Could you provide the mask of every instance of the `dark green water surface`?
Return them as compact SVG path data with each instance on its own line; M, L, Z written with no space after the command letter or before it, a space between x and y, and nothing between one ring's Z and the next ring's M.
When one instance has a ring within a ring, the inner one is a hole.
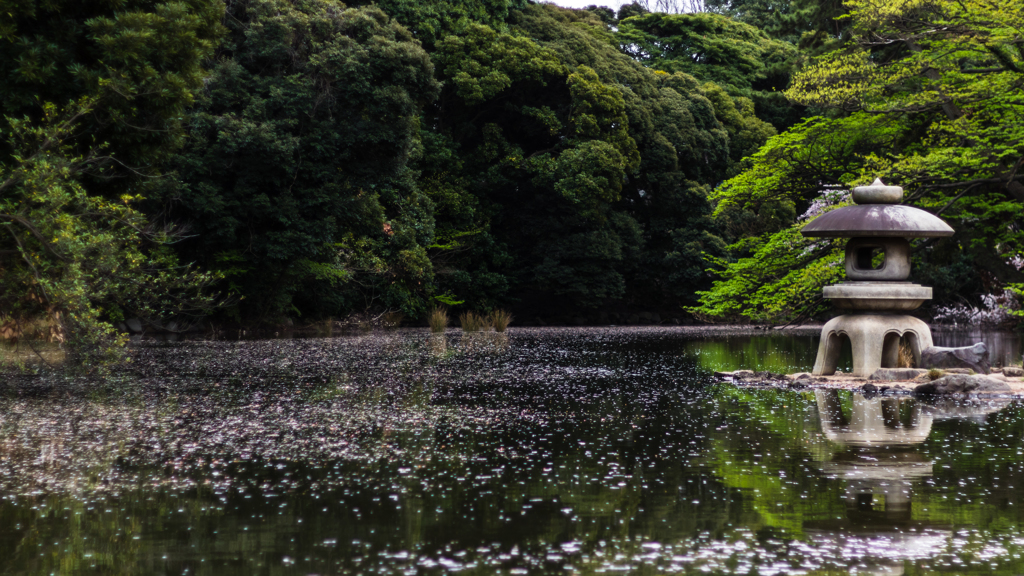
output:
M508 335L433 336L419 330L326 339L181 343L140 347L124 386L67 390L7 381L0 390L0 574L275 574L581 574L612 572L642 574L1024 574L1024 406L1008 399L927 403L905 396L865 396L849 392L740 388L711 381L716 358L739 362L718 344L730 337L746 358L783 353L778 363L807 371L817 341L804 335L747 336L679 329L512 329Z

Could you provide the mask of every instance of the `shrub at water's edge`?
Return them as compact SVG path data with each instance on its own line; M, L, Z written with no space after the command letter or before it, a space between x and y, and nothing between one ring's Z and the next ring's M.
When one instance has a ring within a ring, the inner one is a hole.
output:
M127 338L112 326L129 314L152 318L175 315L202 316L218 304L207 289L217 278L180 264L169 250L171 234L153 227L135 206L140 198L126 195L114 201L90 192L82 183L92 170L102 170L101 146L78 155L71 140L97 105L92 99L84 99L62 110L51 104L44 104L45 117L36 122L6 118L0 120L10 137L11 157L0 159L0 222L5 222L7 233L0 242L0 306L19 324L47 317L71 365L91 371L108 363L120 361Z
M170 316L202 317L216 302L205 288L219 278L178 262L173 250L171 228L142 212L144 197L159 184L162 164L181 143L181 119L205 81L202 62L211 56L222 30L223 3L216 0L176 3L146 0L126 6L60 0L44 3L8 3L4 10L5 38L20 39L0 45L0 135L0 225L0 307L15 328L7 338L22 338L25 326L42 321L50 326L49 340L60 344L69 366L91 373L103 365L121 360L127 338L112 326L130 316L157 319Z

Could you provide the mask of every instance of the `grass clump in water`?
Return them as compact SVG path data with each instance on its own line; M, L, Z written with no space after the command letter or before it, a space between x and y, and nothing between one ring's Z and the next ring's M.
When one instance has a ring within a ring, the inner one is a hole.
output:
M477 332L490 326L490 320L487 316L478 314L474 312L467 312L459 315L459 319L463 332Z
M513 318L512 314L506 310L499 309L491 312L490 317L490 322L493 326L496 332L504 332L509 324L510 324Z
M430 325L431 332L438 333L443 333L449 322L448 312L444 309L439 307L433 309L428 313L427 320L429 327Z

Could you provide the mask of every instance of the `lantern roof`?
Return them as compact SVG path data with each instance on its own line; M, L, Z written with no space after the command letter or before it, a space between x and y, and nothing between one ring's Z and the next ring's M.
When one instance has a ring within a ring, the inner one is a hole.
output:
M906 238L945 237L953 235L955 231L939 217L920 209L900 204L903 188L885 185L877 178L872 185L853 188L853 199L858 204L833 210L818 217L806 225L800 232L806 237L902 237Z

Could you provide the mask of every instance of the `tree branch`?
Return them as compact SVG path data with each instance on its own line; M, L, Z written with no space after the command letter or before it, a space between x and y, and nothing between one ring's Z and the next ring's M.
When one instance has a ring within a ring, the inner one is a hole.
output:
M43 299L50 305L50 300L42 283L41 275L38 270L33 264L29 258L20 239L14 231L8 228L8 232L9 232L18 246L20 250L22 257L32 272L41 291Z
M952 199L944 206L936 212L935 216L942 215L940 214L949 208L961 198L975 188L983 184L979 183L969 186Z
M45 250L62 262L67 262L67 259L60 255L50 247L47 239L27 220L19 216L0 213L0 217L19 224L37 238ZM19 240L18 241L19 247L23 249ZM14 235L13 230L10 234ZM16 241L18 239L15 234Z
M959 72L969 74L979 74L999 72L1005 71L1008 69L1004 67L999 67L997 68L992 68L970 69L961 69Z

